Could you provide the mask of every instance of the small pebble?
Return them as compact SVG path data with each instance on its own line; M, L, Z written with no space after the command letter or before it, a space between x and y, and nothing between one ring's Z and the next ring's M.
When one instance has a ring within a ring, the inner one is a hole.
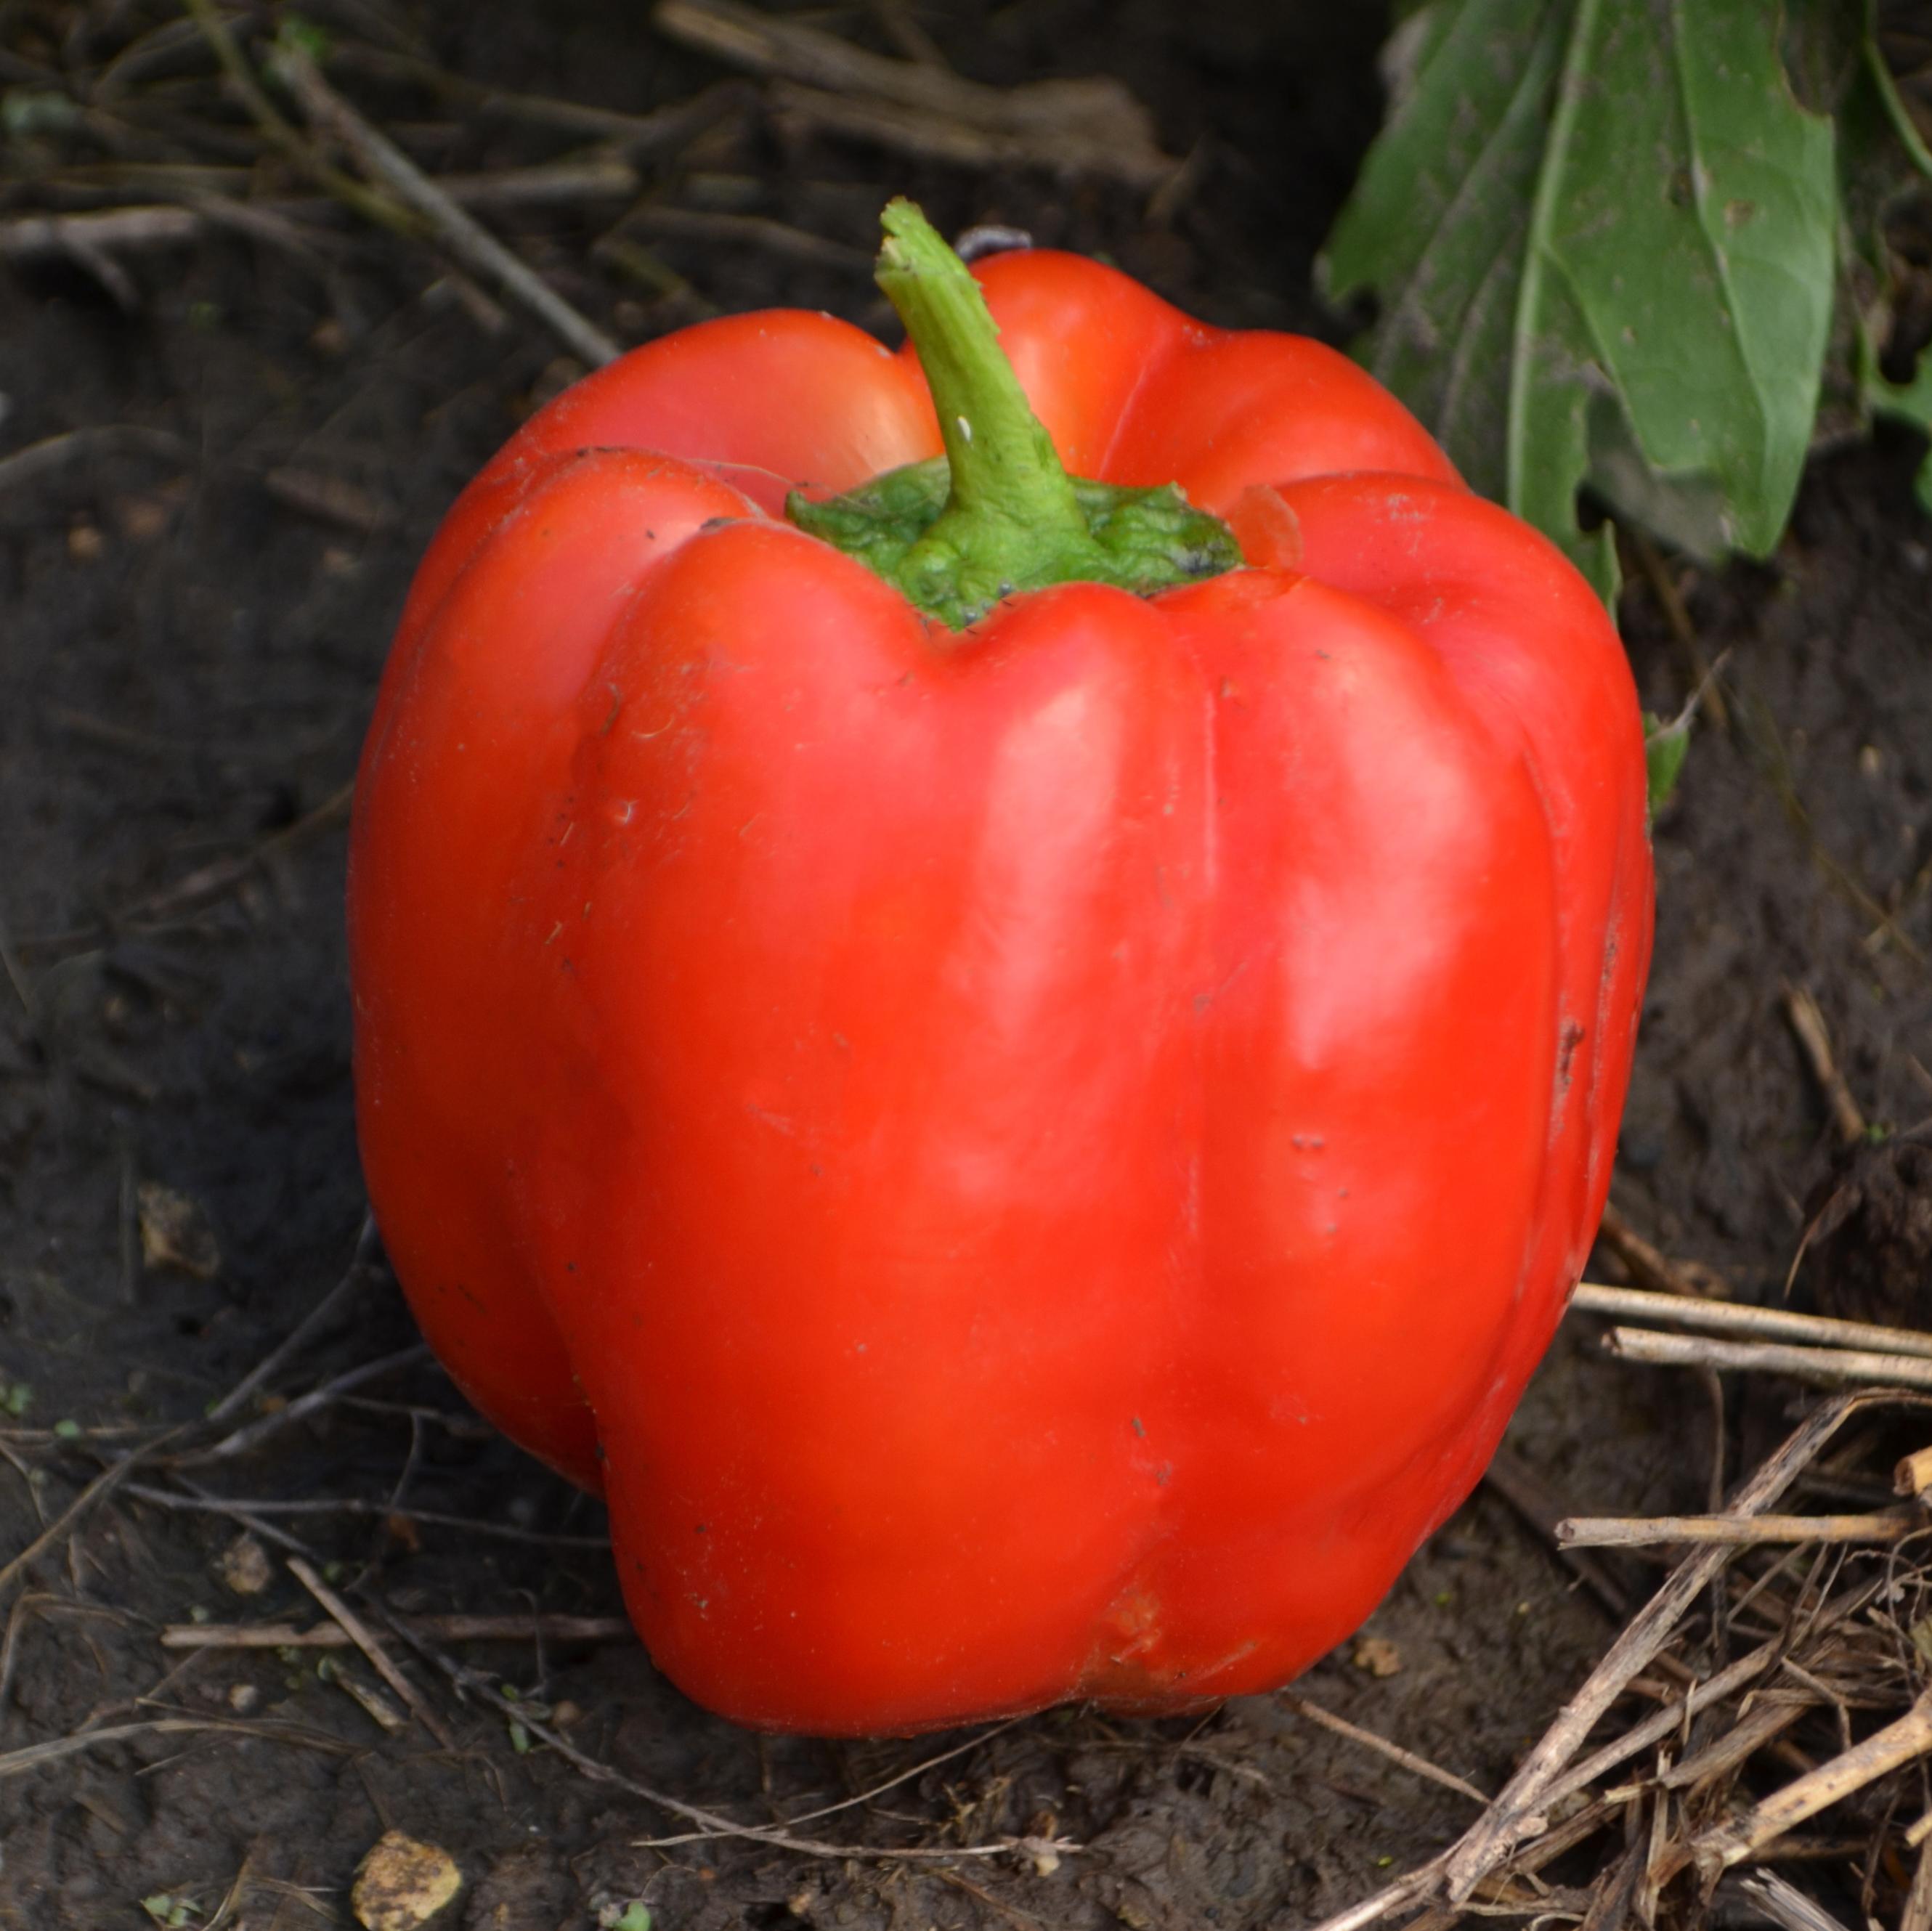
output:
M357 1921L368 1931L412 1931L432 1918L458 1894L463 1882L455 1861L443 1849L391 1830L366 1855L358 1868L351 1893L351 1906Z
M1379 1680L1388 1678L1400 1672L1403 1665L1397 1645L1384 1637L1364 1636L1356 1645L1352 1659L1356 1668Z
M252 1534L244 1533L236 1537L220 1555L214 1565L216 1578L234 1594L247 1597L259 1594L267 1588L273 1576L272 1567L265 1548Z

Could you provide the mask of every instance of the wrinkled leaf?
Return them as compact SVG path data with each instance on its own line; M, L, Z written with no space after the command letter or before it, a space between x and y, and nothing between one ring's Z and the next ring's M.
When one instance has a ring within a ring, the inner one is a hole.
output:
M1800 104L1784 70L1780 8L1660 0L1440 0L1402 31L1418 35L1413 66L1330 239L1322 268L1332 298L1372 292L1381 310L1364 358L1433 429L1472 483L1552 535L1608 597L1617 579L1610 534L1581 528L1576 494L1586 484L1615 512L1695 554L1767 553L1784 528L1808 444L1832 308L1838 225L1832 120ZM1828 0L1796 0L1794 28Z

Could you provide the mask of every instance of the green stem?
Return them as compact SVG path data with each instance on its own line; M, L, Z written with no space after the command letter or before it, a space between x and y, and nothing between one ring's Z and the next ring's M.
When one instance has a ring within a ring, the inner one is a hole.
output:
M786 511L796 525L860 559L930 616L962 628L1007 595L1064 582L1092 580L1143 595L1238 566L1242 559L1230 532L1217 520L1190 508L1176 487L1132 490L1070 477L998 343L998 329L975 279L913 203L896 199L881 217L886 234L876 277L904 322L932 394L946 456L889 473L840 498L815 503L794 492Z
M983 522L1079 539L1088 534L1070 478L998 342L998 331L976 280L914 204L902 198L889 202L880 218L887 237L879 257L875 280L895 307L913 342L934 400L952 478L950 499L934 531L966 529Z

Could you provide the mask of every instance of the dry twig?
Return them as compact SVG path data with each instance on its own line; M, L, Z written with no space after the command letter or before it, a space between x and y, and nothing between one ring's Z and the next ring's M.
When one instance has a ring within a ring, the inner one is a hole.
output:
M1358 1726L1291 1690L1276 1692L1276 1701L1303 1718L1330 1732L1370 1750L1405 1769L1484 1806L1491 1800L1474 1785L1383 1737Z
M781 111L897 148L982 166L1029 165L1122 179L1142 187L1158 187L1177 165L1157 147L1148 112L1118 82L1108 79L1038 81L1003 90L964 80L941 66L874 54L818 30L730 0L662 0L652 17L658 31L774 82L773 102Z
M287 47L278 54L278 70L298 99L311 122L341 141L372 176L382 181L429 229L458 260L488 279L551 329L571 351L594 367L614 361L622 352L619 344L596 327L510 252L332 88L309 56L298 48Z
M206 1718L164 1717L82 1730L0 1755L0 1779L20 1774L86 1750L145 1735L213 1733L272 1739L342 1756L355 1755L356 1747L325 1732L289 1723Z
M634 1643L635 1630L626 1618L526 1612L519 1615L433 1615L400 1618L400 1626L436 1642L525 1642L566 1644ZM162 1648L187 1650L242 1650L300 1648L336 1648L351 1646L352 1639L340 1622L328 1622L304 1627L286 1623L169 1624L162 1628L159 1639Z
M320 187L374 224L405 236L414 233L416 224L406 209L327 163L268 100L214 0L184 0L184 4L221 64L230 83L266 137Z
M1922 1449L1900 1459L1894 1469L1894 1489L1898 1495L1923 1498L1932 1492L1932 1448Z
M1612 1615L1619 1618L1628 1617L1631 1606L1627 1594L1605 1566L1586 1552L1566 1548L1556 1537L1557 1525L1568 1516L1568 1508L1549 1484L1504 1444L1498 1447L1484 1480L1545 1539L1550 1546Z
M37 442L0 459L0 493L32 484L38 485L62 469L106 457L142 454L180 464L193 460L193 451L183 439L170 432L136 424L104 424L76 429ZM5 253L4 226L0 226L0 253Z
M1809 1897L1774 1872L1760 1870L1737 1881L1737 1888L1766 1918L1785 1931L1848 1931L1842 1921L1828 1912Z
M1066 1840L1024 1837L956 1847L928 1846L892 1847L843 1845L796 1835L782 1828L742 1824L645 1785L581 1751L549 1725L535 1717L528 1705L505 1697L488 1678L462 1665L403 1624L385 1616L385 1621L402 1639L447 1676L459 1693L476 1696L572 1764L592 1780L640 1798L671 1815L700 1825L706 1834L757 1842L813 1857L921 1864L1012 1854L1071 1853L1079 1847Z
M124 1481L143 1462L157 1459L161 1449L188 1431L186 1425L171 1430L122 1455L93 1477L62 1513L22 1549L0 1568L0 1595L3 1594L39 1559L62 1543L85 1516Z
M1916 1865L1913 1880L1900 1918L1899 1931L1928 1931L1932 1926L1932 1849L1922 1849Z
M1672 1335L1618 1327L1604 1336L1604 1351L1616 1359L1648 1365L1690 1366L1783 1375L1820 1387L1897 1387L1932 1391L1932 1362L1921 1355L1790 1346L1768 1342L1733 1342L1702 1336Z
M1558 1524L1555 1534L1563 1547L1645 1547L1694 1543L1745 1547L1781 1543L1887 1545L1926 1530L1929 1520L1922 1510L1834 1516L1765 1515L1744 1519L1727 1515L1633 1518L1573 1517Z
M1679 589L1655 544L1642 530L1619 524L1619 531L1631 551L1665 618L1667 628L1684 657L1687 679L1693 691L1700 696L1712 723L1728 737L1732 730L1729 708Z
M1630 1623L1484 1813L1456 1845L1357 1905L1327 1921L1319 1931L1355 1931L1396 1912L1439 1896L1461 1907L1522 1843L1547 1831L1552 1807L1579 1786L1573 1761L1593 1729L1670 1638L1688 1610L1718 1575L1732 1552L1726 1545L1711 1543L1687 1558ZM1931 1406L1923 1397L1887 1390L1842 1394L1816 1411L1739 1489L1728 1513L1742 1518L1767 1512L1851 1417L1879 1405ZM1594 1771L1613 1759L1600 1751L1584 1768ZM1682 1714L1672 1711L1658 1736L1664 1736ZM1763 1665L1755 1657L1744 1661L1761 1673Z
M236 1413L359 1291L380 1249L380 1236L372 1214L366 1213L348 1268L332 1289L305 1315L287 1336L206 1412L206 1420L220 1423Z
M788 1830L869 1804L889 1792L963 1755L977 1750L1028 1720L1024 1716L1006 1719L958 1744L922 1759L849 1797L818 1807L784 1820ZM662 1850L689 1843L709 1841L728 1834L706 1830L634 1841L632 1848Z
M1745 1860L1816 1814L1893 1771L1932 1752L1932 1694L1921 1696L1903 1717L1753 1807L1748 1813L1697 1837L1689 1848L1689 1855L1710 1877Z
M1648 1292L1585 1282L1576 1288L1570 1306L1578 1311L1630 1320L1659 1321L1720 1336L1785 1340L1827 1348L1873 1351L1888 1355L1932 1359L1932 1334L1901 1328L1760 1307L1690 1294Z
M353 793L352 778L296 821L263 838L245 852L218 859L131 904L121 916L130 925L159 922L202 908L232 892L256 875L262 866L300 844L316 832L347 820Z
M1721 1276L1702 1264L1675 1261L1636 1233L1612 1203L1606 1202L1600 1222L1598 1238L1624 1265L1640 1286L1667 1295L1688 1297L1706 1296L1722 1297L1728 1290Z
M1867 1122L1835 1061L1823 1013L1810 988L1785 983L1782 999L1787 1018L1814 1078L1828 1102L1840 1140L1847 1146L1859 1144L1868 1138Z
M286 1566L361 1651L379 1674L445 1749L454 1749L454 1739L432 1705L393 1661L371 1630L303 1558L291 1555Z
M608 1537L598 1535L576 1535L525 1528L513 1522L423 1510L392 1501L354 1497L244 1498L214 1495L201 1491L183 1495L130 1483L127 1494L169 1510L223 1515L299 1550L300 1546L271 1526L273 1517L343 1515L459 1529L467 1537L487 1537L559 1547L608 1549Z
M254 1450L272 1435L332 1405L344 1394L382 1376L430 1358L428 1344L422 1342L355 1366L329 1381L237 1429L208 1447L184 1451L169 1459L171 1466L185 1467L228 1459Z
M794 259L818 265L854 271L869 268L871 259L866 252L782 222L758 215L704 211L648 203L638 209L627 221L670 235L746 244Z
M548 128L585 140L608 143L629 160L674 150L748 101L749 91L742 81L708 88L688 99L644 115L634 115L578 101L530 94L478 82L419 56L344 42L330 50L328 66L418 83L486 115Z

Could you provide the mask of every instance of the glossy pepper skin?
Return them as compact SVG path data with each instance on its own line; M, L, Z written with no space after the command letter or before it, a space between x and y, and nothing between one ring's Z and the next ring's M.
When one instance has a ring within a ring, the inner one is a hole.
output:
M1114 271L1065 254L1028 251L976 269L1021 382L1072 472L1124 483L1173 483L1230 523L1250 567L1148 598L1086 583L1012 596L963 633L934 625L854 559L775 518L788 487L842 490L940 446L917 363L822 315L776 312L710 322L650 344L577 385L531 420L458 501L418 571L388 664L358 781L350 901L359 1131L374 1207L428 1337L476 1404L524 1445L608 1499L626 1600L656 1663L695 1699L749 1725L830 1734L920 1729L1083 1697L1149 1712L1280 1684L1354 1629L1478 1477L1559 1317L1601 1213L1649 948L1652 907L1641 724L1622 650L1600 604L1552 546L1462 487L1431 439L1370 377L1316 343L1202 328Z

